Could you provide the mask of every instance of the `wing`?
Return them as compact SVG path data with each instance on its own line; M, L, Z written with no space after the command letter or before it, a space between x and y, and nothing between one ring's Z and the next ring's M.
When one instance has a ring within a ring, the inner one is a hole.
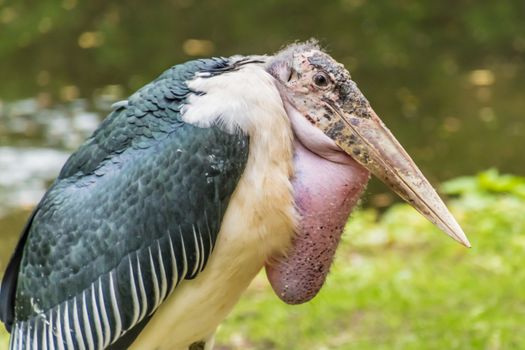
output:
M185 84L198 72L217 72L228 70L230 66L227 59L209 59L189 62L172 68L129 98L127 104L114 111L66 163L57 179L41 201L26 228L5 274L0 293L0 317L12 331L11 349L33 348L100 349L109 347L120 348L134 339L158 307L182 279L191 279L204 269L215 243L223 215L247 160L248 137L241 134L227 134L216 127L198 128L181 121L179 111L190 92Z

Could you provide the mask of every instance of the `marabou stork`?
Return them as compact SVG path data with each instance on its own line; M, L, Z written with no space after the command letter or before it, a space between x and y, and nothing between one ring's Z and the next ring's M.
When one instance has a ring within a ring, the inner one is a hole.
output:
M271 286L282 300L291 304L309 301L322 287L346 220L367 183L370 172L386 183L389 187L452 238L469 247L467 237L423 175L372 109L351 78L348 71L312 42L291 45L272 56L237 56L194 60L172 67L124 101L114 105L113 111L69 159L29 219L5 273L0 294L0 318L11 332L10 349L211 349L216 328L227 315L255 275L265 266Z

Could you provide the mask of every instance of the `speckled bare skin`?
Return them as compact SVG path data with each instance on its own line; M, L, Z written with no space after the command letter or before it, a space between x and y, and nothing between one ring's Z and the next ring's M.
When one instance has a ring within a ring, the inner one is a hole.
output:
M395 192L450 236L466 246L470 246L468 240L435 191L402 147L375 113L344 66L325 53L314 42L290 46L276 55L268 64L268 71L274 76L295 135L296 148L294 189L295 201L300 217L294 242L285 257L274 257L267 267L268 277L274 289L283 301L294 304L307 301L316 295L323 284L338 243L342 228L366 183L366 169L379 178Z

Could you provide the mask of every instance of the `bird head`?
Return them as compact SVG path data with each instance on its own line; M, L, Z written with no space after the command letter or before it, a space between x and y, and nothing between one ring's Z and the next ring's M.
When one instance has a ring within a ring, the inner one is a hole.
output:
M271 159L270 164L294 161L290 171L293 188L293 203L298 221L292 225L295 234L288 249L279 243L266 264L267 274L274 289L283 301L290 303L302 303L315 296L324 283L346 221L365 187L371 173L378 178L450 237L469 248L470 244L463 231L433 188L403 148L379 118L353 80L347 69L326 53L314 41L291 45L271 56L235 56L229 59L231 63L226 69L200 74L188 84L190 90L202 92L191 95L182 111L184 121L203 127L215 125L230 133L241 131L251 137L251 146L259 145ZM279 142L286 146L286 152L275 147ZM277 232L273 235L279 238L284 235ZM263 204L273 201L263 200Z
M343 200L338 201L338 192L344 192L345 186L352 186L356 183L342 181L343 186L332 185L342 176L357 177L364 171L369 171L445 233L463 245L471 247L467 237L438 195L407 153L376 114L343 65L337 62L313 43L291 45L269 59L267 70L274 78L293 129L297 151L303 149L310 154L309 159L318 158L313 168L317 177L322 177L323 168L328 164L331 173L323 187L324 192L330 192L330 186L333 193L320 202L301 206L303 201L312 202L311 196L297 194L300 214L311 219L303 219L307 224L300 225L294 243L288 254L267 266L267 274L278 295L285 301L291 303L301 303L313 297L322 286L338 242L338 237L334 239L334 229L325 229L333 222L339 220L339 224L331 226L341 231L352 207L357 199L349 205ZM313 207L337 203L328 213L329 219L323 219L322 211ZM326 261L313 267L311 261L328 254ZM302 174L299 169L295 181L300 183ZM366 181L356 184L364 188ZM294 186L298 192L304 186ZM340 164L339 169L329 164ZM350 190L346 196L353 195ZM340 219L332 219L339 215Z
M460 227L430 184L407 153L377 115L344 66L312 44L293 45L277 55L270 65L270 71L277 81L286 110L292 122L296 136L308 149L320 156L336 162L344 162L345 158L350 157L377 177L402 198L448 235L463 245L470 247L468 240Z

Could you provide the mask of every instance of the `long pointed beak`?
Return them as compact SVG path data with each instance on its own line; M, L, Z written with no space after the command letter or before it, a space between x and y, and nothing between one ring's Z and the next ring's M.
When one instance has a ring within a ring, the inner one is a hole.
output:
M402 198L410 204L430 221L452 238L467 247L471 246L468 239L457 222L433 188L407 153L372 109L368 106L361 110L358 116L351 113L342 113L336 108L330 106L333 111L339 118L321 126L324 132L335 141L337 145L387 185Z

